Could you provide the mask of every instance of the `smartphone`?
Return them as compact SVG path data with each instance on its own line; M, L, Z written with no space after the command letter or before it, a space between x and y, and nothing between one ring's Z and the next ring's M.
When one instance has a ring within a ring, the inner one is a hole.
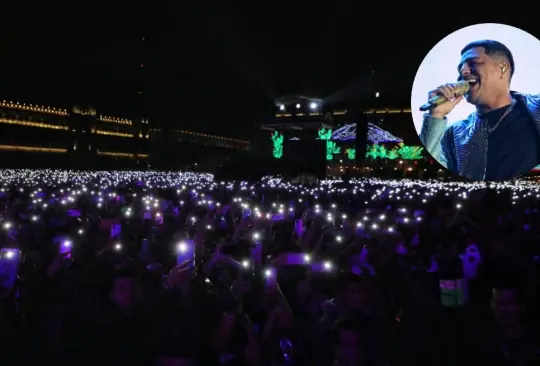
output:
M282 213L277 213L272 215L272 221L276 221L275 222L281 221L285 219L285 215Z
M122 229L122 225L118 223L113 223L115 224L111 224L110 231L110 238L112 239L116 239L120 237L121 235Z
M225 217L226 216L221 215L220 217L219 215L218 226L221 229L226 229L228 227L228 223Z
M240 262L242 270L246 271L253 270L253 261L249 259L245 259Z
M74 217L76 218L81 216L81 214L79 210L72 209L67 211L67 215L70 217Z
M321 262L316 262L312 264L311 269L313 272L320 273L331 273L335 271L335 267L333 263L330 261L326 260Z
M15 286L17 278L19 265L21 258L21 252L19 249L11 248L2 248L0 251L0 279L2 286L6 289L11 289Z
M253 261L248 258L241 261L240 264L241 265L240 270L239 279L247 283L252 283L255 276L255 267Z
M71 254L73 246L73 242L70 240L62 240L59 247L59 253L62 254L66 254L65 258L71 258Z
M306 265L311 263L311 258L309 254L299 253L288 253L286 256L286 263L289 265Z
M465 253L460 256L463 264L463 277L466 279L473 279L477 277L478 271L478 267L482 260L481 255L476 245L477 244L472 244L466 249Z
M441 279L439 282L440 286L441 298L441 304L445 307L457 307L464 306L468 299L468 292L467 281L463 279L457 279L453 280Z
M253 262L255 266L261 266L263 261L263 245L261 240L259 239L255 239L252 245L251 252L251 259Z
M193 240L184 240L177 244L176 250L177 256L177 265L182 264L187 262L189 267L194 268L195 266L195 249Z
M267 268L268 269L265 269L263 275L264 273L265 285L268 287L272 287L276 285L277 281L277 272L275 268Z
M249 208L243 208L242 211L242 217L244 218L248 217L252 215L252 210Z

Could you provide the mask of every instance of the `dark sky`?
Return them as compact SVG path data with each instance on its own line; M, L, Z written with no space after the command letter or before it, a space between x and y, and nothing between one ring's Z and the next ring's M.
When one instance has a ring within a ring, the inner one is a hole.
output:
M429 49L445 35L463 26L481 22L505 22L535 33L533 29L519 21L492 18L475 16L444 16L418 8L418 16L398 16L415 12L411 8L395 9L386 4L386 9L369 8L357 2L329 2L325 4L298 0L291 2L240 2L236 1L156 2L133 2L108 6L90 2L66 6L52 3L4 6L0 32L0 98L57 106L68 106L79 103L94 105L105 114L135 118L143 111L158 125L212 132L249 138L259 122L270 113L273 98L288 94L300 94L317 97L324 97L344 89L367 108L375 88L383 96L377 103L390 107L407 107L414 72Z

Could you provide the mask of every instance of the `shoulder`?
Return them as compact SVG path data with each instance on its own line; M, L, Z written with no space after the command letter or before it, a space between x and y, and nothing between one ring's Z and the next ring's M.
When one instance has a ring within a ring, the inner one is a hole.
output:
M514 91L511 91L511 95L515 97L516 97L524 102L528 105L532 104L535 105L540 106L540 93L522 93Z
M523 97L528 100L540 100L540 93L536 94L525 94L517 93L517 95L521 95Z
M533 108L540 109L540 94L520 94L525 102L528 106Z
M462 134L465 132L467 132L473 127L474 123L474 114L471 114L465 119L454 122L449 124L446 129L445 132L445 136L454 136Z
M521 100L528 111L536 122L540 122L540 94L528 94L522 93L512 92L512 95L517 96L519 100Z
M474 113L472 113L465 119L454 122L448 125L448 129L452 129L454 131L460 131L462 130L471 128L474 123Z

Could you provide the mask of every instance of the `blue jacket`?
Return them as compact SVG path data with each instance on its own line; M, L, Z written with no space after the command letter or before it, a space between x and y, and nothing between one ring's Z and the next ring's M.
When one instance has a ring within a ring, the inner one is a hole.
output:
M487 164L488 148L488 137L487 126L478 122L477 113L472 113L467 119L448 125L446 119L434 118L427 114L424 117L420 138L427 151L440 163L449 170L469 179L477 181L485 180ZM512 92L513 96L524 102L540 135L540 94L531 95Z

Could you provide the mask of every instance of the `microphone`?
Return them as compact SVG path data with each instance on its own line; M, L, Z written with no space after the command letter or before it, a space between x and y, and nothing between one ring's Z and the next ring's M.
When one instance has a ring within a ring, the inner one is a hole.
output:
M420 111L427 111L447 101L447 99L442 95L437 95L427 100L429 101L420 107ZM456 83L446 84L454 87L455 97L463 96L469 91L470 87L469 81L461 81Z

